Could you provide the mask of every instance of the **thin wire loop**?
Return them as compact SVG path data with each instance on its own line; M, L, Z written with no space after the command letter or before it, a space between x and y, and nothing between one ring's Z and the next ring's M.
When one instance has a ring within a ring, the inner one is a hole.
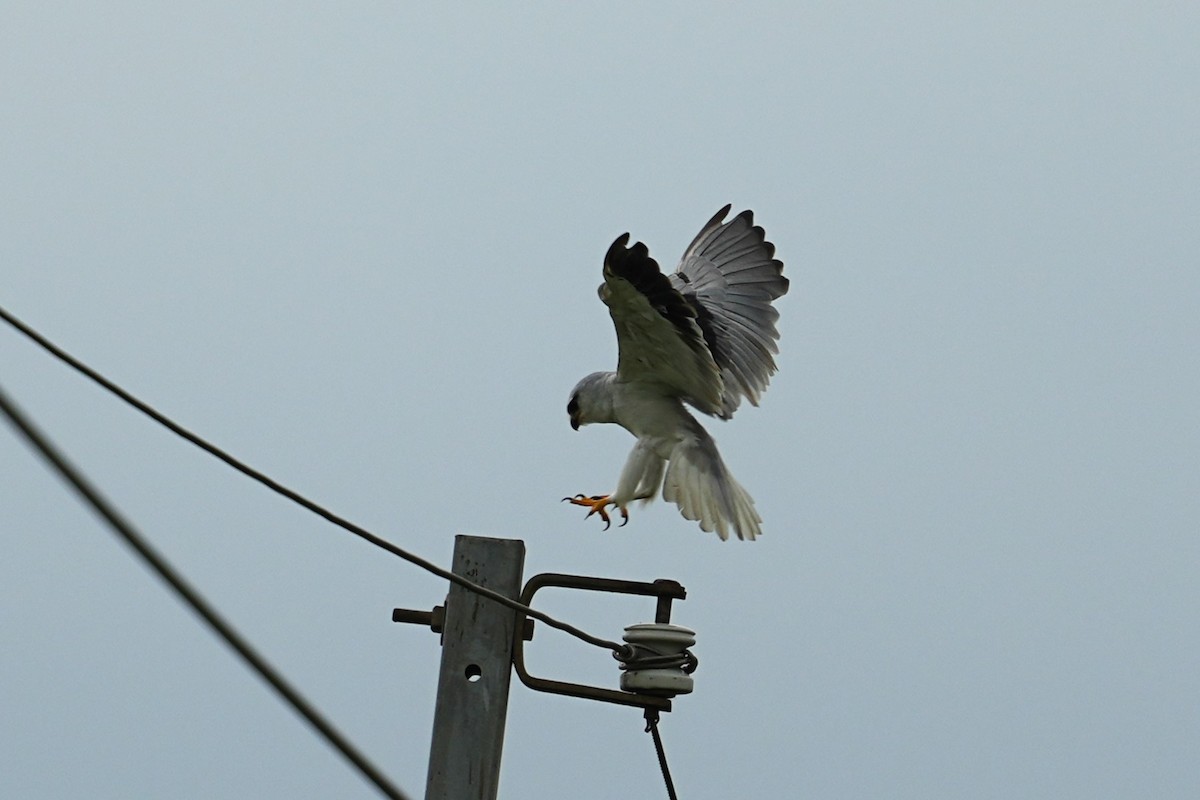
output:
M493 590L486 588L403 549L319 505L255 469L175 422L69 354L0 306L0 318L55 357L166 428L238 471L329 522L431 573L593 645L607 649L619 656L629 654L628 646L595 636L520 603Z
M613 656L620 661L619 669L623 671L634 671L654 669L678 669L687 674L693 673L698 667L698 659L689 649L676 654L663 655L652 649L639 644L628 644L632 652L628 657Z
M37 452L81 497L142 559L222 639L303 718L385 796L394 800L408 800L407 796L380 771L310 703L229 623L218 612L123 516L26 416L21 412L0 386L0 411Z

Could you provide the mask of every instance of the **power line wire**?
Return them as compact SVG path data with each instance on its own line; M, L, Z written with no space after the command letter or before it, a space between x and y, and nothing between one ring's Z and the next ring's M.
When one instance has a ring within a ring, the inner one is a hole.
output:
M646 731L651 733L655 747L660 767L667 791L669 800L678 800L674 784L668 766L664 748L658 728L659 718L659 713L657 709L646 708L645 713L645 718L647 722Z
M10 399L0 386L0 411L26 440L81 497L142 559L222 639L299 714L385 796L397 800L408 800L407 796L381 772L310 703L235 629L216 610L201 594L186 581L91 483Z
M248 465L175 422L66 352L0 306L0 318L55 357L82 374L123 401L186 440L238 471L331 523L435 575L472 591L595 646L607 649L621 657L631 656L629 646L592 635L456 574L399 547L321 506Z

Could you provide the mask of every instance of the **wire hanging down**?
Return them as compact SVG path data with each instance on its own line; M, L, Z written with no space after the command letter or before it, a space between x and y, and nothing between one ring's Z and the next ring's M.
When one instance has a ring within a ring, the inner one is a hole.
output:
M0 410L15 428L42 457L81 497L141 558L222 639L265 681L330 744L334 747L368 780L386 796L395 800L407 800L407 796L384 775L312 705L237 631L153 547L99 492L36 427L16 406L0 386Z
M592 635L473 582L403 549L338 515L272 479L175 422L69 354L1 307L0 318L55 357L166 428L238 471L329 522L445 580L449 581L573 636L587 643L610 650L619 657L633 655L628 646Z
M665 753L660 734L658 730L659 714L658 710L648 708L645 712L646 726L645 731L651 733L656 750L660 767L667 790L669 800L678 800L676 792L667 762Z

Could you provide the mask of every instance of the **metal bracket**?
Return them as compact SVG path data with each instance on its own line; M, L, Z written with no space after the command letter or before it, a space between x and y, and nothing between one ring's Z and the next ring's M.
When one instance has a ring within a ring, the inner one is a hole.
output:
M523 605L530 606L535 592L546 587L555 587L656 597L657 601L655 619L656 623L669 623L672 601L686 599L686 589L675 580L659 579L651 583L551 573L544 573L532 577L525 585L520 600ZM531 675L525 668L523 639L532 637L514 637L513 656L514 667L522 683L534 690L662 711L671 711L671 700L663 697L609 689L542 678ZM531 621L521 617L524 624Z
M393 609L392 621L424 625L428 625L433 632L441 634L444 628L445 610L444 605L437 605L430 611L421 611L399 608Z

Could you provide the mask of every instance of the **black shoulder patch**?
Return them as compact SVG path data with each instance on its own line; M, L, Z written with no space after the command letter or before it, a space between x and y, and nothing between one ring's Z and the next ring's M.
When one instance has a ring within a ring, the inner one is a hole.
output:
M615 276L626 280L646 298L657 312L670 322L688 338L694 335L694 328L688 323L697 316L697 307L673 287L668 277L662 273L656 261L649 256L648 248L639 241L629 248L625 247L630 237L627 232L616 239L610 247L605 258L605 270Z

